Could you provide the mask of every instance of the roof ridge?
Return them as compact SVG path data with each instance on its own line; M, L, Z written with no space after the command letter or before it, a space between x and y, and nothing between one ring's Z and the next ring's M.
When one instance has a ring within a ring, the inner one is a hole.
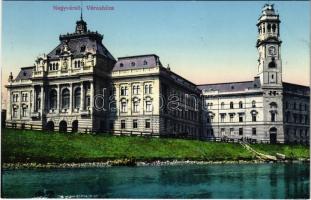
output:
M198 86L210 85L223 84L230 84L239 83L254 82L254 80L249 80L251 81L243 81L231 82L227 82L213 83L201 84L196 85Z

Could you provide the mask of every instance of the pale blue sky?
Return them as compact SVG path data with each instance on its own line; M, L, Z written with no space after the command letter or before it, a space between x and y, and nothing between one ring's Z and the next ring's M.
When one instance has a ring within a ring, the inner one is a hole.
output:
M256 23L261 11L262 6L267 2L181 2L106 2L97 1L93 2L83 2L84 10L84 18L90 30L99 32L104 35L103 43L115 57L154 53L159 55L163 65L170 64L172 70L197 84L217 82L251 80L256 74L257 59L258 55L255 46L257 35ZM11 2L3 1L2 53L2 79L5 85L10 71L16 76L20 67L32 65L39 54L48 53L59 43L58 38L60 34L74 31L76 21L80 15L80 11L59 11L53 10L53 6L79 6L81 2L58 2L54 1L44 2L25 2L19 1ZM301 84L309 84L309 42L310 18L309 14L310 6L309 2L270 2L274 3L280 15L281 25L282 52L284 80ZM101 6L114 6L114 11L90 11L86 10L86 5Z

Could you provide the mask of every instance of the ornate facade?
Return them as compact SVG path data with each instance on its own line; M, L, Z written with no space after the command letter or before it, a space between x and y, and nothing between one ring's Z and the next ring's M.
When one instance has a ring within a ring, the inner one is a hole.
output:
M281 43L280 36L280 21L279 16L274 9L273 5L266 4L263 8L262 13L257 23L258 31L258 37L256 46L258 50L258 73L253 81L233 82L214 84L207 84L198 86L203 92L205 98L204 102L206 107L203 120L204 134L207 137L219 137L238 138L245 137L258 140L265 140L272 143L278 142L283 143L295 142L304 143L309 143L309 115L310 87L287 83L282 81Z
M236 82L196 85L171 71L169 67L163 67L158 56L153 54L125 57L121 57L116 60L102 43L103 36L98 33L89 31L86 23L82 18L77 22L75 33L60 35L60 44L48 54L38 57L35 62L35 66L23 67L15 79L10 75L8 87L8 94L7 123L32 124L48 130L77 132L92 131L101 132L113 130L134 131L148 133L190 135L194 137L217 137L238 138L245 137L258 140L265 140L272 143L279 142L309 142L309 87L282 82L281 42L280 37L280 20L272 5L265 5L257 24L258 34L257 47L259 55L258 60L258 73L253 81Z

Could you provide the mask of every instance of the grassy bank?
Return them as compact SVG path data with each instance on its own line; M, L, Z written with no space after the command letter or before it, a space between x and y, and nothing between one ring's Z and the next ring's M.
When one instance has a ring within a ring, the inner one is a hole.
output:
M276 156L276 153L280 153L285 155L287 159L297 159L301 158L305 159L310 157L310 154L309 147L308 147L304 145L292 145L270 144L254 144L250 146L255 150L262 153L271 155Z
M35 162L39 163L54 162L97 162L116 159L123 159L127 158L131 159L148 161L157 160L203 160L207 161L240 160L249 160L254 159L254 155L243 148L238 144L204 142L193 140L168 139L133 137L125 137L94 135L65 134L57 133L49 133L37 131L26 131L5 129L2 133L2 161L7 163L22 162ZM263 151L273 149L273 151L279 152L278 149L286 149L286 153L293 153L293 158L304 157L308 157L309 153L308 147L296 146L291 146L285 147L277 145L273 146L267 145L258 145L257 148Z

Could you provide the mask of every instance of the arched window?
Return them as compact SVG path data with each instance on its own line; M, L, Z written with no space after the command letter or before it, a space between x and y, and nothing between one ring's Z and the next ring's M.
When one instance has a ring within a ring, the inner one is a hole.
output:
M275 32L276 30L276 25L274 23L272 26L272 31Z
M54 69L58 70L58 63L56 63L56 68Z
M70 92L69 91L66 87L64 90L63 88L62 95L62 108L64 109L68 109L69 107Z
M79 60L77 65L78 67L79 69L80 67L80 60Z
M149 94L152 94L152 85L150 83L149 88Z
M221 109L224 109L225 103L223 102L221 102Z
M275 68L276 67L276 63L273 61L271 61L268 65L269 68Z
M53 70L55 70L55 63L53 63L52 71Z
M270 31L271 33L271 25L269 23L267 27L269 33Z
M144 61L144 65L147 65L148 63L145 59Z
M243 104L241 100L239 103L239 108L243 108Z
M133 66L135 66L135 62L131 62L131 66L135 67Z
M254 99L252 102L252 108L255 108L256 106L256 101Z
M120 63L120 67L123 67L125 65L122 63Z
M74 108L80 108L81 93L81 88L79 87L77 88L76 89L74 95Z
M277 108L277 104L275 102L271 102L270 105L271 110L272 109L276 109Z
M230 109L233 109L234 108L233 103L234 102L230 102Z
M53 90L50 91L50 109L56 109L57 107L57 91L53 89Z
M74 61L74 67L77 68L77 61Z

